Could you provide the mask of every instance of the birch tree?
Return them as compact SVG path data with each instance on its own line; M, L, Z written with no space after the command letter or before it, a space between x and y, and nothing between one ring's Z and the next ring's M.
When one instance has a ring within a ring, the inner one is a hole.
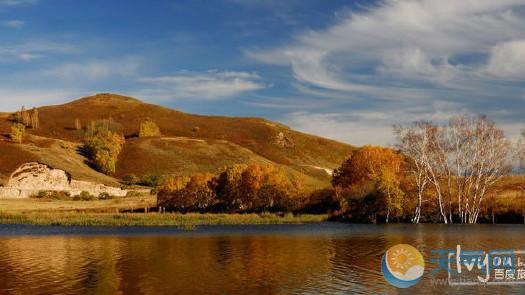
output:
M428 177L425 162L427 152L428 140L427 134L425 131L427 122L418 122L409 127L395 126L394 129L398 142L397 147L402 153L408 157L409 161L409 171L407 171L413 175L417 191L417 203L414 214L412 218L412 223L419 223L421 215L421 209L425 190L428 183Z
M525 167L525 128L521 130L521 135L516 145L515 154L517 158L519 161L520 168L523 170Z
M418 122L407 128L399 128L396 132L400 149L411 159L414 167L415 183L418 188L418 204L413 221L418 222L420 214L420 202L426 181L431 184L434 189L440 215L444 223L452 223L454 214L451 201L455 199L457 203L457 215L461 223L476 223L479 216L480 208L486 193L510 168L509 159L510 146L502 130L497 128L496 124L485 116L473 116L466 114L451 119L448 125L439 126L428 122ZM444 193L447 198L447 204L444 203Z

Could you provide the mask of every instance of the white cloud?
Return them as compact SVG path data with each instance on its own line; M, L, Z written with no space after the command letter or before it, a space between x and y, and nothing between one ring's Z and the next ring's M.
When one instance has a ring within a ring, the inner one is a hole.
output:
M305 112L296 112L286 116L283 120L284 123L297 130L344 142L355 145L376 144L383 144L392 139L392 131L390 126L378 124L370 125L363 124L363 120L357 120L350 118L345 114L337 113L330 113L320 114Z
M394 110L387 108L380 108L376 110L363 110L343 112L338 112L318 113L313 111L303 112L294 112L287 115L281 121L293 128L302 131L360 146L368 144L374 144L378 145L393 144L395 140L392 131L393 125L400 124L407 124L415 121L424 120L428 120L441 123L447 122L450 117L461 114L465 111L453 103L441 107L439 102L423 108L417 107L405 110ZM440 107L445 111L439 110Z
M3 22L3 26L6 27L16 29L20 29L24 27L26 23L25 21L17 20L10 20Z
M60 79L66 81L77 81L88 80L92 81L99 80L103 80L109 78L114 78L120 76L130 76L136 74L141 63L139 59L131 58L126 59L98 60L92 60L84 62L74 63L65 63L52 68L45 69L39 73L45 77L51 77Z
M525 0L473 0L455 1L434 0L406 1L386 0L361 12L347 14L337 23L321 31L308 31L296 36L290 44L275 49L263 50L246 50L247 55L263 63L289 65L297 81L317 87L348 92L377 93L378 89L387 89L393 85L424 80L435 85L454 88L458 83L449 83L454 80L477 79L482 65L460 59L466 55L479 54L498 54L492 47L525 38L525 17L516 9L525 7ZM352 77L362 71L373 73L368 76Z
M232 97L240 94L265 88L267 86L261 81L261 77L255 73L228 71L219 71L213 70L205 73L183 72L168 76L142 78L140 81L155 86L155 88L150 88L143 90L143 95L155 98L165 99L172 98L183 98L210 100Z
M516 79L525 79L525 40L517 40L500 44L494 47L491 53L490 59L485 70L489 74L499 78Z
M515 120L522 111L522 92L525 78L525 0L406 0L385 0L363 7L358 11L339 12L336 22L323 29L304 31L296 35L288 42L276 48L257 48L245 49L245 55L261 63L291 68L294 89L307 96L325 100L327 106L314 112L297 112L285 118L289 124L302 130L358 144L371 143L387 143L391 130L390 125L425 119L445 120L452 114L466 111L486 113L510 127L509 120ZM508 108L510 113L504 116L497 112L498 108ZM350 114L339 112L348 109Z

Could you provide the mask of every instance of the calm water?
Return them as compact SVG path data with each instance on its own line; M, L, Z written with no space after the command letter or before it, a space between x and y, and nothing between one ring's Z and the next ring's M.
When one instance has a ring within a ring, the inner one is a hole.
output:
M18 226L0 226L0 293L25 294L238 294L342 293L430 294L434 293L469 294L523 293L523 286L436 287L431 285L429 272L437 266L428 260L433 258L429 250L453 248L458 244L469 250L525 249L525 227L518 225L441 226L437 225L394 225L384 226L323 223L310 225L236 226L202 227L189 233L172 228L73 228ZM387 284L381 275L380 260L386 248L399 243L413 244L422 252L427 262L424 278L419 284L407 290L397 289Z

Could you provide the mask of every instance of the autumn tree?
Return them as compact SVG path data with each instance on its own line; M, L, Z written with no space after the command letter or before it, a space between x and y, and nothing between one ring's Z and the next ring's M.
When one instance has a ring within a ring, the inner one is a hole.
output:
M296 206L302 189L303 179L295 175L286 172L280 168L267 164L259 165L254 164L250 165L236 165L229 167L217 177L217 196L220 202L222 202L228 210L255 211L278 210L288 210Z
M161 136L161 133L159 128L157 124L153 121L149 119L146 119L140 123L139 133L139 137L152 137Z
M30 125L32 129L38 129L40 126L39 113L37 108L33 108L30 115Z
M216 199L215 187L216 189L216 180L213 174L207 173L202 173L191 177L189 182L186 184L185 191L187 198L191 200L193 207L199 210L205 209L212 205Z
M412 223L419 223L420 219L424 193L428 183L428 177L427 173L426 160L428 156L428 143L427 122L418 122L413 124L413 126L406 128L399 126L394 127L394 131L397 137L398 143L396 146L402 153L408 157L407 166L406 164L407 170L413 178L417 191L417 203L414 214L412 218Z
M17 123L21 123L22 125L22 115L20 110L16 111L13 115L13 122Z
M269 164L265 165L249 165L242 174L240 188L242 205L243 209L254 210L269 210L277 206L283 205L293 192L294 186L290 179L292 175L289 175L281 169Z
M240 187L242 176L242 174L247 167L247 165L243 164L237 164L226 168L223 172L219 174L218 178L217 191L217 196L219 200L225 205L226 209L240 209L242 206L241 187Z
M356 194L363 198L371 194L375 196L375 209L370 210L384 211L388 221L391 212L400 216L402 200L404 195L401 190L400 185L403 174L404 157L400 154L391 149L387 148L372 146L365 146L352 154L350 158L345 161L340 168L336 169L332 179L332 183L336 191L340 194Z
M21 113L21 123L27 127L27 126L31 126L30 125L31 120L29 112L26 110L25 106L22 106L20 113Z
M82 125L80 120L77 118L76 118L74 123L75 127L76 130L79 131L82 129Z
M14 123L11 127L10 137L12 141L17 143L21 143L25 134L25 125L18 123Z
M187 184L190 180L190 177L184 176L168 176L163 179L157 198L159 206L160 206L172 209L175 208L185 208L189 206L185 200L184 201L185 195L181 191L185 188Z
M515 151L516 151L515 156L516 156L518 161L519 161L520 168L523 170L525 170L525 129L524 127L521 131L521 135L519 138L517 144L516 142Z
M84 135L84 148L86 155L90 158L91 162L96 169L106 174L111 174L115 172L116 168L116 162L125 142L123 135L113 129L115 129L108 120L104 120L98 123L96 122L91 124L91 129Z
M399 172L394 170L399 168L392 169L386 168L382 169L377 180L377 184L378 190L383 198L382 203L386 212L386 223L388 223L392 212L396 216L401 216L403 213L403 203L405 194L400 187L401 179L399 176Z
M399 145L414 164L422 164L424 177L432 184L438 203L440 214L445 223L452 223L453 217L452 199L456 199L457 207L456 213L461 223L476 223L479 215L481 205L487 192L509 169L508 157L510 149L509 143L505 137L503 131L496 126L495 122L490 120L485 116L473 116L467 114L451 118L448 125L439 126L428 122L421 122L397 131ZM444 194L448 199L448 204L444 204Z
M185 211L204 210L213 205L216 200L216 195L215 191L216 185L216 179L213 174L203 173L190 177L182 176L172 177L168 177L165 181L158 195L159 205L160 206L176 210Z

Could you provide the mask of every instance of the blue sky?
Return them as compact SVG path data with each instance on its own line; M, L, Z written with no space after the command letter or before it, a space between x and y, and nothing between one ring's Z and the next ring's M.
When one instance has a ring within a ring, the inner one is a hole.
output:
M496 120L509 136L515 137L524 124L525 100L525 0L503 0L339 1L289 0L161 1L118 0L112 1L30 0L0 0L0 101L3 110L57 103L100 92L121 93L191 113L263 117L281 122L297 129L354 144L387 144L392 142L391 125L426 119L443 122L451 116L465 112L483 113Z

